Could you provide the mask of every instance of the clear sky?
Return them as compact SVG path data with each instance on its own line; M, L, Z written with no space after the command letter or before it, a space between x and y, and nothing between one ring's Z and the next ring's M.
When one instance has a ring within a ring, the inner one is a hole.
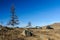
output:
M60 0L0 0L0 23L2 21L4 25L6 25L10 19L11 9L10 9L13 3L14 3L16 15L19 17L20 22L19 26L21 27L22 26L26 26L29 21L31 21L32 25L35 26L41 26L51 24L56 22L60 22Z

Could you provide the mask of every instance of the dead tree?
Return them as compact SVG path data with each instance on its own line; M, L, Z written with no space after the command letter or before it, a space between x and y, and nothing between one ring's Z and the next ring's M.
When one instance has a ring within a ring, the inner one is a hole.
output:
M8 24L9 25L13 26L13 27L19 24L19 22L18 18L15 13L15 9L14 5L12 5L11 10L11 19Z
M25 27L30 28L32 26L30 21L29 23L28 21L28 25Z
M31 26L31 22L28 22L28 26Z

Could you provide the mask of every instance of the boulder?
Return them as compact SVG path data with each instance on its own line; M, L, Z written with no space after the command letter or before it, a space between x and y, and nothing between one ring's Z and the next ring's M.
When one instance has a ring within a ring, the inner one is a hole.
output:
M32 32L28 30L24 30L22 33L23 36L32 36L34 34Z

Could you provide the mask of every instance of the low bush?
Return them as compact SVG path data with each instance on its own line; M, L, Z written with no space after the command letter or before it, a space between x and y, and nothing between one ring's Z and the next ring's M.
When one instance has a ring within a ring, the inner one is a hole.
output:
M47 26L46 29L53 29L51 26Z

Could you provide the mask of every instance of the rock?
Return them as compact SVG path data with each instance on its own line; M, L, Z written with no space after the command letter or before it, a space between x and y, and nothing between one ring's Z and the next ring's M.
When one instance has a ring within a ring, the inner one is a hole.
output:
M22 33L23 36L32 36L34 34L32 32L28 30L24 30Z

